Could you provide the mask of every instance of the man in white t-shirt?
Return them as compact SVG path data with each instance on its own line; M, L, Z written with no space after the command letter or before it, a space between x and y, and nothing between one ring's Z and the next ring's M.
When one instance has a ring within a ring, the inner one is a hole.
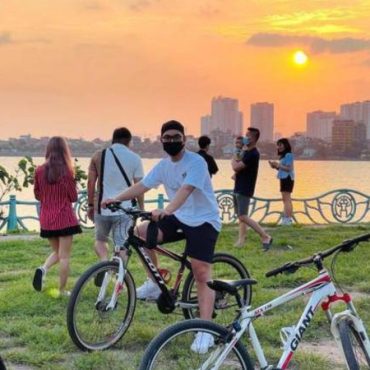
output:
M170 121L162 124L161 135L161 140L164 150L169 156L161 160L142 180L125 191L114 199L107 199L102 202L102 208L111 202L127 200L143 194L150 189L163 184L170 202L165 209L157 209L152 212L153 221L158 221L158 237L156 241L160 244L185 239L186 243L185 253L191 258L192 269L197 286L200 317L211 321L214 303L214 293L207 285L207 281L211 280L211 264L218 235L221 228L218 206L212 186L206 163L203 158L196 153L185 150L185 135L183 125L176 121ZM157 299L161 292L159 288L150 278L137 291L137 297L143 299ZM199 333L192 346L193 351L203 351L213 344L213 336L205 333ZM147 224L143 223L139 227L138 234L141 238L146 238ZM146 249L153 262L157 264L156 255L152 250Z
M88 217L95 222L95 250L98 256L102 260L108 260L108 254L107 244L110 232L112 232L114 243L122 246L126 238L124 232L127 228L130 218L122 212L114 213L107 209L102 209L100 205L102 199L114 198L134 183L139 182L143 177L143 166L140 156L135 153L128 148L132 137L130 131L126 128L122 127L116 129L113 134L112 145L106 149L96 152L92 158L89 166L88 177ZM142 195L137 198L140 208L144 208L144 198ZM131 207L131 200L123 202L122 206Z

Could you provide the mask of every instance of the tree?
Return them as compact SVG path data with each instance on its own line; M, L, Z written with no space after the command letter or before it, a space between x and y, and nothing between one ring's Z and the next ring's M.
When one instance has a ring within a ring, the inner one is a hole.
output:
M22 188L27 188L31 184L33 184L34 172L36 167L33 162L32 158L27 156L19 161L17 169L15 171L15 175L11 175L3 166L0 166L0 201L4 200L4 197L13 191L22 191Z
M32 157L26 156L19 161L14 175L11 175L4 167L0 165L0 202L4 200L5 196L9 195L12 191L19 192L24 188L28 188L29 186L34 184L34 178L36 166L34 163ZM87 175L85 171L81 169L80 164L79 166L77 157L74 162L75 178L78 185L81 189L85 189L86 185ZM0 207L0 217L2 216L3 212Z

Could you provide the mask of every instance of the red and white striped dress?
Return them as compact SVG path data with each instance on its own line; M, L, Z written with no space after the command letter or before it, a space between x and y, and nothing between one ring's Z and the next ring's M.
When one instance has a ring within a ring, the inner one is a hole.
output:
M34 190L35 198L40 201L40 226L41 230L40 235L45 238L63 236L76 234L82 232L73 208L72 203L78 200L76 184L72 174L67 174L59 179L56 183L50 184L47 180L45 174L45 165L37 167L35 173Z

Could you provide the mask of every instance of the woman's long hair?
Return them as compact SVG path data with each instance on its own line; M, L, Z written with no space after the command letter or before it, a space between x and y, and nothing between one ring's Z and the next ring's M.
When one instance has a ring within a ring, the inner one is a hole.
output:
M51 184L55 183L62 177L68 174L74 175L74 170L70 151L69 147L66 141L63 137L55 136L50 139L47 145L45 159L46 157L45 168L45 175L47 182Z
M290 143L288 139L286 138L282 138L277 141L277 144L283 144L284 146L284 150L281 152L278 151L278 154L280 159L284 157L287 153L291 153L292 152L292 148Z

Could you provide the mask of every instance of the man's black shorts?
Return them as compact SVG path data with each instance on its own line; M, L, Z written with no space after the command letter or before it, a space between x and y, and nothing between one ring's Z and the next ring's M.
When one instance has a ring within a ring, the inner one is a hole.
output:
M204 223L198 226L194 227L189 226L182 223L173 215L165 217L158 222L158 226L163 234L163 239L162 244L186 239L186 243L185 252L188 256L208 263L212 262L215 247L219 232L209 223Z
M280 192L285 192L292 193L294 186L294 180L292 180L290 176L286 177L288 178L280 179Z

